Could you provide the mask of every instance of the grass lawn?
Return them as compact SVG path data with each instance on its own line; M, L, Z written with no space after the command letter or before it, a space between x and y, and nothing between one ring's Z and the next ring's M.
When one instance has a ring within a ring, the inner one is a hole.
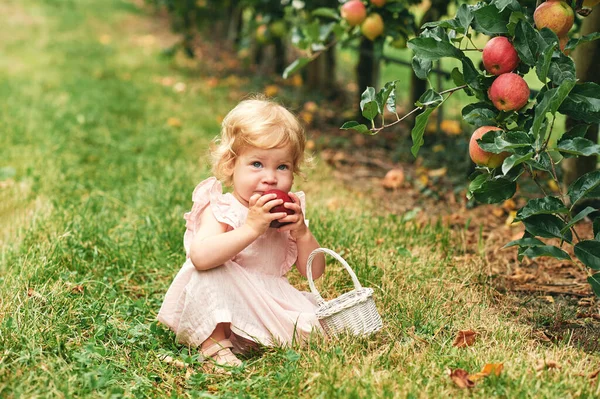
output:
M245 367L229 377L204 374L195 350L175 344L173 335L154 320L165 292L184 259L182 214L190 208L192 187L210 174L205 149L218 130L220 118L239 100L228 95L228 87L211 87L197 64L160 57L161 45L170 38L167 29L150 13L125 0L4 0L0 6L0 311L0 398L140 397L280 397L362 398L381 397L598 397L599 383L586 377L600 367L600 356L577 349L566 339L556 344L539 342L532 335L532 328L489 287L483 245L477 245L477 256L465 255L465 241L440 224L421 225L407 216L382 213L373 198L346 190L321 161L296 186L307 193L311 226L321 245L336 250L351 264L363 285L375 288L375 297L385 328L372 338L323 341L317 338L306 346L268 349L264 355L247 359ZM472 390L460 390L447 375L447 370L461 368L475 374L487 363L504 363L503 373L480 380ZM337 263L331 261L326 275L317 285L325 297L333 298L350 287L349 277ZM452 345L459 330L476 330L475 344L463 349ZM535 369L543 361L556 361L561 368ZM289 278L304 290L309 286L294 273ZM180 362L164 362L164 354Z

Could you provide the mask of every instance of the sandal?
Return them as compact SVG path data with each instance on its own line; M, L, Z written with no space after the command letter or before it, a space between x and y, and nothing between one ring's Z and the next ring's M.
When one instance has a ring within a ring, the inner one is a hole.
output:
M222 369L225 368L238 367L242 365L242 361L237 358L232 352L233 345L229 339L225 339L215 343L205 350L202 351L202 354L207 361L209 359L219 368L214 371L230 373Z

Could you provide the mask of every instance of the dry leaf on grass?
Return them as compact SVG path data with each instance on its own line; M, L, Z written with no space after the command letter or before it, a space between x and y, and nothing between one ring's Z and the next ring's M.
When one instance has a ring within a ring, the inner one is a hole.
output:
M463 389L466 388L470 388L474 387L475 383L471 380L469 378L468 372L462 369L453 369L455 370L449 369L449 375L452 380L458 387Z
M448 373L453 382L461 389L474 387L477 381L486 377L492 374L496 376L500 375L503 369L503 363L488 363L483 367L482 371L471 375L466 371L462 369L449 369Z
M454 341L453 346L459 348L470 346L474 343L477 333L471 330L462 330L460 331L459 331Z
M473 374L468 377L471 381L475 382L492 374L496 376L500 375L503 369L503 363L491 363L485 365L481 372Z
M541 371L547 369L561 369L562 367L559 363L553 360L552 360L543 359L539 360L536 366L536 371Z

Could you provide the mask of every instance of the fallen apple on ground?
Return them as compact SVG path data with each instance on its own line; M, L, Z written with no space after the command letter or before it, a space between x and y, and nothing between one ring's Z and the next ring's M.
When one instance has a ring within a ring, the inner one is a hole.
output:
M271 189L273 190L268 190L263 193L263 195L271 194L275 194L277 196L276 199L281 199L285 202L293 203L292 199L291 199L287 193L281 190L275 189ZM271 208L270 213L278 213L283 212L289 215L294 214L294 211L290 209L284 207L284 203ZM288 224L291 222L283 223L282 224L279 220L275 220L270 223L270 227L274 228L278 228Z

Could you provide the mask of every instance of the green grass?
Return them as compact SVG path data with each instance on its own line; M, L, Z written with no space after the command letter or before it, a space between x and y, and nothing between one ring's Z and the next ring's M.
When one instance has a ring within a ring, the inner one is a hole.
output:
M195 351L174 343L174 335L154 321L162 298L184 259L182 244L183 214L190 206L193 185L209 175L205 148L218 131L218 121L234 104L227 87L207 88L204 75L187 63L160 58L162 26L156 26L154 16L124 0L8 0L0 6L1 53L0 64L0 167L4 176L14 169L14 177L0 180L0 398L68 397L314 397L331 398L475 396L482 397L590 397L600 395L600 389L578 373L588 374L598 367L600 358L572 346L566 340L554 345L541 344L530 337L532 327L517 319L489 288L483 252L467 257L461 237L439 224L421 224L407 217L382 213L376 200L343 188L321 161L309 173L308 182L297 182L309 197L308 219L321 244L343 254L365 286L373 287L385 329L370 339L315 340L304 346L269 349L264 355L248 359L244 370L229 377L204 374ZM481 381L471 392L458 390L445 373L447 368L463 368L475 373L492 361L506 364L502 375ZM316 284L326 298L333 298L350 287L349 278L339 265L330 262L326 276ZM474 329L479 333L475 346L461 350L451 346L457 330ZM534 369L538 359L551 358L563 364L563 370L537 373ZM166 75L187 85L182 94L159 82ZM184 370L159 359L164 354L186 363ZM308 285L294 272L289 279L305 290ZM173 116L181 120L181 128L168 127L167 120Z

